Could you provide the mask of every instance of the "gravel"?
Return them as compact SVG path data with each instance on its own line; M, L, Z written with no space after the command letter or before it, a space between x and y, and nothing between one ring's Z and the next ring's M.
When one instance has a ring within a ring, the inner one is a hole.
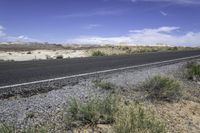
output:
M24 98L22 97L13 97L6 99L0 100L0 122L13 123L18 127L22 128L31 125L39 125L46 122L51 121L57 121L57 119L61 119L62 114L61 112L67 108L69 101L72 97L85 101L90 98L96 96L100 97L107 94L109 91L101 89L95 87L93 82L96 78L89 78L79 82L75 85L70 85L62 87L62 88L45 93L36 95L29 97ZM105 75L99 78L108 82L114 83L117 87L116 91L128 92L129 93L127 88L135 87L145 80L147 78L151 76L159 74L172 75L184 66L185 62L180 63L175 64L156 67L144 68L143 69L131 70ZM54 115L59 114L61 115Z

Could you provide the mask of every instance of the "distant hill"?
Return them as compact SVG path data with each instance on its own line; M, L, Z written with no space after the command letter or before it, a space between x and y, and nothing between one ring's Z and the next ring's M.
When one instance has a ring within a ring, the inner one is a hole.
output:
M42 49L49 50L58 50L65 49L65 47L60 44L54 44L38 43L19 43L13 42L15 43L11 42L12 43L5 42L7 43L0 43L0 51L24 51L39 50L44 50Z

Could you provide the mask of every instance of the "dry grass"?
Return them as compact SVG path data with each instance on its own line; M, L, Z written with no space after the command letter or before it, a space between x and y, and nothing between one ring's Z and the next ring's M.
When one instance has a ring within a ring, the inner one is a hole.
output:
M121 106L119 112L116 113L116 119L113 127L115 133L166 133L165 125L159 119L155 117L154 113L149 110L145 110L145 108L140 104L136 103L128 106Z
M174 101L179 101L182 96L182 89L180 83L175 79L171 77L163 76L158 75L148 79L143 83L144 89L147 91L148 95L147 97L152 100L167 101L171 102Z
M109 124L113 122L114 120L114 114L117 109L116 103L116 99L113 96L109 95L102 99L96 98L94 98L85 103L78 101L75 99L71 99L70 105L66 112L67 112L65 119L66 124L70 126L72 129L72 127L83 126L87 124L91 125L91 126L99 124Z
M182 47L176 47L160 46L106 46L108 47L104 47L92 48L88 50L87 51L88 55L94 56L94 52L96 56L96 53L104 53L102 54L97 54L102 56L105 55L117 55L132 54L145 53L150 52L154 52L171 51L175 51L192 50L196 48Z

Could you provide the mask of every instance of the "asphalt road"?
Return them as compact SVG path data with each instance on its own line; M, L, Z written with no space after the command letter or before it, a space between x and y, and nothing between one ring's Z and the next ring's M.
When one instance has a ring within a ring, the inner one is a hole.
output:
M151 53L132 55L111 56L99 57L76 58L72 59L54 60L29 61L19 62L1 62L0 65L0 87L3 86L16 84L35 81L47 79L73 75L104 70L123 67L138 65L156 62L169 60L187 57L198 55L200 55L200 51L184 51L180 52L165 52Z

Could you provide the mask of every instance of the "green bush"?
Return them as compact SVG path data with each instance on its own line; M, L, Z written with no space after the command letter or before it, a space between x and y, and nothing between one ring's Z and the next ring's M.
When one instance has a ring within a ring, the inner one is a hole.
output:
M200 78L200 65L193 62L194 63L191 63L187 64L187 77L190 79L195 80L199 80Z
M157 118L154 115L151 111L147 110L146 110L139 104L135 104L127 107L121 107L121 109L116 114L116 118L115 122L113 126L113 129L115 133L166 133L166 129L164 124Z
M97 87L107 90L114 90L115 86L111 83L105 82L100 80L96 80L95 82L94 80L95 87Z
M149 79L144 82L144 88L148 93L148 98L149 98L153 100L170 101L178 100L180 99L182 94L181 89L180 83L176 80L172 78L164 76L156 76L154 77Z
M1 123L0 126L0 133L47 133L47 129L44 127L30 127L23 129L18 129L10 124Z
M15 128L12 126L6 125L8 124L0 123L0 133L14 133L15 132Z
M105 53L98 50L97 51L93 51L92 54L92 56L105 56L106 54Z
M99 123L104 124L112 123L114 120L114 113L117 109L115 98L113 96L109 95L110 96L107 96L102 99L98 98L94 98L85 103L77 101L76 99L71 99L69 106L69 107L67 110L67 114L65 118L67 124L69 124L69 126L77 126L89 124L91 125L95 125ZM81 125L77 125L76 123L77 123ZM75 125L73 125L74 123L75 123Z

